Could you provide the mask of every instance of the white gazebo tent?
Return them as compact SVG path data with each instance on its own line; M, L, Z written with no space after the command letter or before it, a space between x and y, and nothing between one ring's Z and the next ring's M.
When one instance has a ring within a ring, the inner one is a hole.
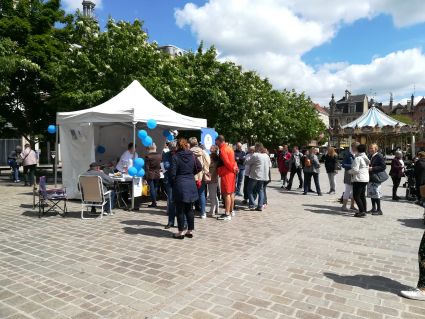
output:
M147 120L155 119L158 127L153 130L146 130L158 147L158 151L161 151L166 140L163 134L164 129L175 130L199 130L208 126L205 119L194 118L182 115L168 108L156 99L137 81L133 81L130 85L117 95L104 103L88 109L72 112L58 112L56 123L59 129L62 166L62 176L63 186L67 188L67 193L70 198L78 198L79 194L77 186L79 175L88 169L90 163L96 161L105 164L116 160L127 148L128 143L136 141L136 129L146 129ZM101 145L105 151L101 154L95 150ZM138 151L140 156L140 146ZM57 165L57 155L55 161Z

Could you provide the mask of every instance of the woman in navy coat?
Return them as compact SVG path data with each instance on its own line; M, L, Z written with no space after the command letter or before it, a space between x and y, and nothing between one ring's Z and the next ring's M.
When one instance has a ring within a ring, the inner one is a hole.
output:
M198 173L202 170L202 165L199 161L189 149L188 143L186 139L179 139L176 153L173 157L172 162L173 160L171 175L173 186L173 197L176 207L176 212L179 232L173 235L173 237L179 239L184 239L184 237L192 238L193 236L192 232L194 229L194 213L192 209L193 203L199 198L198 191L194 177ZM185 222L185 217L187 222L187 232L183 235Z

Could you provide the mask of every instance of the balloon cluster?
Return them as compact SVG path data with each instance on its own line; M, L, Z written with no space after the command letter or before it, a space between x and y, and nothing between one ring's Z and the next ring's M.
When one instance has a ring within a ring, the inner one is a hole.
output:
M164 130L163 132L163 136L169 141L173 141L178 134L178 131L177 130L173 131L168 130Z
M147 147L151 146L153 143L153 139L149 136L147 131L145 130L139 130L138 132L138 136L144 146ZM157 123L156 120L152 119L149 119L147 122L147 127L152 130L156 128L157 127Z
M145 163L143 159L144 158L136 158L133 163L133 166L128 169L128 174L131 176L143 177L145 175L145 171L143 167L144 167Z

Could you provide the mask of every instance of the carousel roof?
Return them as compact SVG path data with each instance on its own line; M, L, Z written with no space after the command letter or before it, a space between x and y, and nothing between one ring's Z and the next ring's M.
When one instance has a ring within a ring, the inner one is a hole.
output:
M396 125L401 126L406 126L407 124L396 120L391 117L387 115L376 107L372 107L368 110L369 111L347 125L343 126L343 128L360 128L368 126L371 127L379 127L381 128L387 126L391 126L395 127Z

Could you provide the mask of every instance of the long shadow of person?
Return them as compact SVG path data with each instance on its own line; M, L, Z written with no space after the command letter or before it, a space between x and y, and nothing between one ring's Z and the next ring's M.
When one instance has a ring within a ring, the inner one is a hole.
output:
M141 235L153 237L162 238L168 238L172 239L172 234L171 232L156 228L142 228L124 227L123 229L126 234L137 235Z
M325 272L324 275L328 278L333 280L334 282L350 286L354 286L369 290L373 290L385 292L389 292L398 295L401 290L407 290L411 288L399 282L382 276L372 275L358 275L348 276L340 275L333 273L329 273Z
M337 215L339 215L345 217L350 217L354 216L355 211L349 211L345 212L340 210L342 209L338 206L323 205L311 204L303 204L304 207L310 207L310 209L304 209L307 211L320 214ZM312 208L316 208L317 209L312 209Z
M402 223L402 225L407 227L423 229L425 228L424 224L425 222L423 218L417 218L419 219L414 218L416 219L398 219L398 221Z

